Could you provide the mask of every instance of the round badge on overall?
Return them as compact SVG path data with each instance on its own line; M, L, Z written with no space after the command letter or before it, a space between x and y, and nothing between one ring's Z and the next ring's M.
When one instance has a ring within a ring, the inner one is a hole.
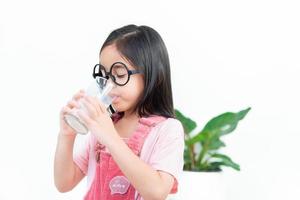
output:
M111 192L111 194L125 194L127 192L130 185L130 183L126 177L124 176L116 176L110 181L109 185Z

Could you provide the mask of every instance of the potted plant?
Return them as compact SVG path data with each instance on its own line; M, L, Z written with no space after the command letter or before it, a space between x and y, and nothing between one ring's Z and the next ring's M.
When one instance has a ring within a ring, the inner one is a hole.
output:
M176 110L175 111L177 119L180 120L184 128L185 136L184 167L184 172L180 181L179 193L168 199L187 199L189 200L206 198L211 199L222 199L222 186L217 190L217 186L221 179L219 173L198 173L201 172L221 172L223 166L229 167L236 170L240 171L240 166L236 163L228 156L220 152L220 148L225 147L225 144L221 138L235 130L240 120L244 118L250 110L250 107L237 113L227 112L217 116L208 121L201 131L195 134L195 130L197 126L196 122L189 118L183 115L180 111ZM196 193L195 197L191 196ZM212 195L216 195L213 198Z

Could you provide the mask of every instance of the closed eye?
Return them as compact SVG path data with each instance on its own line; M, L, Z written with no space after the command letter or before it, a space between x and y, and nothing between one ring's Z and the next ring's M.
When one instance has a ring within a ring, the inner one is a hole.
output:
M117 75L118 78L123 78L127 75L125 74L121 75Z

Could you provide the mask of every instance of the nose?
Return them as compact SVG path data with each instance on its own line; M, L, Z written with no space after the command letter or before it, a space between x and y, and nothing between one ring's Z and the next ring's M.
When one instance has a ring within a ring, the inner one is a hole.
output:
M112 89L116 87L116 85L112 78L107 78L107 80L106 84L108 84L112 85Z

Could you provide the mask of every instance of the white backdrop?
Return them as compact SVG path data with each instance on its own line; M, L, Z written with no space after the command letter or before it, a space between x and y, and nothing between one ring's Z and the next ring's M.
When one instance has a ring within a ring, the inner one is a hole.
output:
M93 65L98 62L98 53L102 43L113 29L132 23L151 26L161 34L167 46L171 62L172 80L175 106L188 116L197 121L200 129L210 118L226 111L238 111L251 105L252 109L233 134L227 136L225 140L227 146L223 151L241 166L241 173L226 169L225 173L232 173L233 181L224 199L236 200L271 199L299 199L300 173L299 149L298 142L300 138L299 118L300 108L299 81L300 69L300 26L299 4L295 1L258 0L246 1L183 1L179 2L169 1L60 1L56 0L48 1L6 1L0 0L0 102L1 131L0 148L0 200L17 199L81 199L85 190L85 180L70 193L62 194L56 191L53 181L53 162L57 135L59 128L59 111L77 90L84 88L90 80Z

